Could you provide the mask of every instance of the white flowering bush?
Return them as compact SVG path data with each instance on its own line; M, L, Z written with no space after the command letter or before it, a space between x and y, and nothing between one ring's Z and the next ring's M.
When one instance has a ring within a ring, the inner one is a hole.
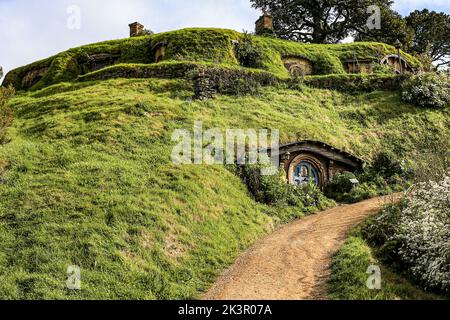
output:
M403 202L395 207L387 207L380 216L374 220L373 224L365 229L365 233L371 242L381 248L380 252L394 264L401 268L423 285L425 289L433 289L449 294L450 290L450 175L446 175L440 182L430 182L417 185L408 193Z
M402 99L407 102L412 103L425 108L443 108L450 103L450 84L448 78L442 75L430 74L424 74L417 76L415 76L405 82L402 87Z
M427 288L436 288L448 293L450 292L450 176L446 176L440 183L433 182L422 184L408 195L408 203L405 209L401 213L398 225L392 238L401 244L398 253L400 257L408 266L414 277L424 283Z

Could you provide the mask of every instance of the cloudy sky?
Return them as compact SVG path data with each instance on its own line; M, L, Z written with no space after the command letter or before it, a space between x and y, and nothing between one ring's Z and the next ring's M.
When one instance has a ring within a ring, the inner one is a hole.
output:
M137 20L155 32L159 32L188 27L217 27L234 29L238 31L247 30L253 30L255 21L260 13L251 8L249 0L93 0L0 0L0 64L6 72L15 68L52 55L65 50L69 48L100 41L128 37L128 24ZM405 15L416 9L429 8L437 11L450 12L450 0L395 0L395 10ZM77 11L72 9L75 4L80 10L80 24L78 29L76 19Z

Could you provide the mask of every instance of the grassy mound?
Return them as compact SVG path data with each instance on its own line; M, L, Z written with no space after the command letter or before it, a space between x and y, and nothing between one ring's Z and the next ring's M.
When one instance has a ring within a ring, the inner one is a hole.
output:
M34 92L21 93L11 101L16 118L8 133L9 143L0 147L0 237L0 298L53 299L105 299L109 298L134 299L192 298L206 289L221 270L232 262L247 246L272 229L291 208L277 208L255 203L240 179L222 166L176 166L169 160L173 145L171 138L173 130L180 128L192 129L194 121L203 121L204 128L279 128L283 143L303 139L320 140L369 160L379 150L392 149L404 156L413 153L418 142L426 138L431 127L434 135L448 133L449 117L444 111L420 109L402 102L397 92L376 92L360 95L306 88L302 91L269 87L262 89L259 96L235 96L219 95L217 99L202 102L189 100L193 93L190 83L182 80L131 79L62 83ZM66 289L67 267L71 265L81 266L82 288L79 292ZM292 212L291 217L301 216L303 212ZM143 38L129 41L147 41Z
M111 54L118 57L116 63L121 64L151 64L155 63L152 50L156 44L163 42L167 43L165 61L172 61L207 62L225 66L240 66L233 49L232 40L242 40L243 35L235 31L219 29L192 28L140 37L103 42L71 49L54 56L14 70L8 73L3 84L7 85L11 84L17 89L29 89L22 86L22 80L30 71L45 68L49 69L38 82L32 86L35 91L49 85L67 81L73 81L79 76L85 74L82 67L82 61L95 54ZM319 74L344 74L343 61L354 58L376 60L397 51L394 47L380 43L361 43L330 45L304 44L272 38L256 37L254 42L256 46L262 50L261 69L271 73L275 76L285 78L289 76L282 60L283 56L295 56L307 58L313 62ZM420 65L419 61L404 52L403 56L414 68Z
M412 284L406 279L383 265L373 257L370 247L365 242L362 238L355 236L350 238L335 256L333 261L332 274L330 282L330 295L331 299L348 300L426 300L444 299L443 297L425 292L418 287ZM366 273L369 266L376 266L380 267L381 273L381 289L368 289L366 283L370 275Z

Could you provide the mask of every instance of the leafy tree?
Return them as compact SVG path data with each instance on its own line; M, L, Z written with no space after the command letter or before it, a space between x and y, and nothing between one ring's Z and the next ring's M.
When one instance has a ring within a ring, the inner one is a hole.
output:
M405 18L407 25L414 30L415 34L414 40L411 48L415 54L429 55L437 67L448 65L450 65L450 15L425 9L421 11L417 10L413 12Z
M283 0L250 0L255 8L269 11L274 18L274 25L275 33L282 38L301 42L324 43L335 43L343 39L358 30L362 30L367 23L369 16L367 13L367 8L374 4L374 0L293 0L289 1ZM377 0L375 4L388 7L393 3L389 0Z
M388 7L384 6L380 7L381 19L381 29L374 29L370 30L366 27L358 31L356 37L356 41L373 41L387 43L393 46L397 39L401 41L403 45L403 49L406 50L410 49L413 43L414 34L414 30L408 26L400 14Z

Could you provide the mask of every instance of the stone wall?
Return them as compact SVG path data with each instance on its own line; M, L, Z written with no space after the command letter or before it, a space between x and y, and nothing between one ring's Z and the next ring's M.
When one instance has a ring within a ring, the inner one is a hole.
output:
M161 78L170 79L179 78L191 80L195 83L199 94L203 92L206 96L213 92L232 93L237 81L253 81L262 86L270 85L277 82L277 78L271 73L262 71L255 71L242 68L231 68L215 66L207 66L191 62L181 62L177 63L170 62L146 65L120 65L120 64L78 77L78 81L105 80L119 78Z

